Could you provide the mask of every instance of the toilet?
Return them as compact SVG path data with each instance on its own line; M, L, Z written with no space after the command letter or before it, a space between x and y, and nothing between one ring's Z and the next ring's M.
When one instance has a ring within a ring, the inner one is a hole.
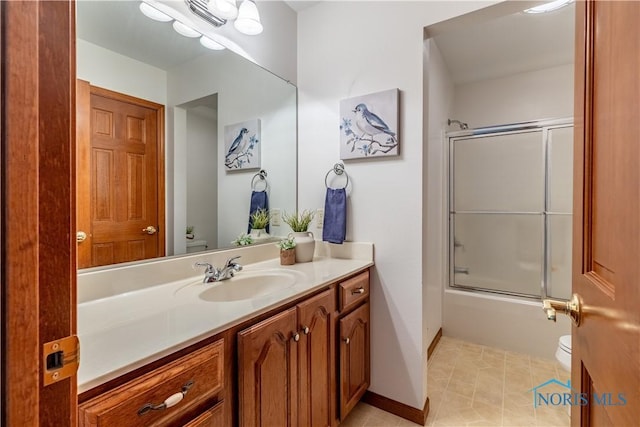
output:
M558 347L555 355L557 359L564 369L570 372L571 370L571 335L565 335L560 337L558 343Z
M203 251L207 249L207 241L205 240L188 240L186 244L187 253L191 253Z

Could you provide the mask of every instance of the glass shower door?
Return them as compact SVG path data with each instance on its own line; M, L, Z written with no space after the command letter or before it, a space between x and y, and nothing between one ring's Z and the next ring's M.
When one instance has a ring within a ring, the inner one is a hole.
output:
M540 128L452 138L450 148L450 286L538 298L550 289L553 296L562 297L570 287L570 265L571 253L566 250L571 244L571 153L572 127ZM569 283L566 276L569 271Z

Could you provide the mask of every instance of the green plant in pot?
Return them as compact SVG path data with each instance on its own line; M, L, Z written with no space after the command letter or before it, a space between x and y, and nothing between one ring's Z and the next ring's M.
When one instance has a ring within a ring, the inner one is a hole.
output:
M300 212L298 211L292 214L283 213L283 221L291 227L292 231L290 235L296 241L295 252L296 262L307 262L312 261L315 248L315 241L313 233L308 231L309 226L315 216L315 212L307 210L304 210Z
M186 238L189 239L193 239L194 237L194 226L187 226L186 229Z
M269 234L265 230L271 219L271 215L269 211L264 209L259 209L250 214L251 230L251 235L254 239L259 240L265 239L269 237Z
M295 264L295 251L296 243L292 235L280 241L276 244L280 249L280 265L291 265Z
M255 242L254 241L252 237L248 234L244 233L242 233L234 240L231 243L237 246L243 246L250 245Z

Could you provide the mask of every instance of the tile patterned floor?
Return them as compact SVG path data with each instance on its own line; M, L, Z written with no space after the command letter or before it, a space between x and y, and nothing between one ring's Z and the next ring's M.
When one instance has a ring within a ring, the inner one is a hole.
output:
M537 358L526 355L469 343L443 336L428 364L428 394L430 401L430 411L425 426L453 426L457 427L476 426L496 427L501 426L540 426L563 427L570 425L570 420L565 407L533 407L531 388L552 378L565 382L570 378L555 360ZM359 403L340 427L355 427L374 426L385 427L418 425L363 403ZM564 392L562 388L555 389L549 385L545 392Z

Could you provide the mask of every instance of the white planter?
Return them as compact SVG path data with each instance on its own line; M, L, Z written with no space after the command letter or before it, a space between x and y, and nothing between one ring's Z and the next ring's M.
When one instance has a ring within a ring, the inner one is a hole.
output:
M315 241L314 236L312 232L307 231L305 232L292 232L291 235L293 236L296 243L295 250L296 263L309 262L313 260L313 256L315 248Z

